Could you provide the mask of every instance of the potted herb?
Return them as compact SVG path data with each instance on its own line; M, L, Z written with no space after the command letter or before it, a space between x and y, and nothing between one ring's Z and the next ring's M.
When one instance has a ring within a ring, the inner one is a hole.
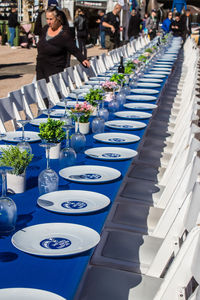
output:
M128 61L125 66L125 74L129 74L128 75L133 73L136 68L136 64L132 61Z
M146 50L145 48L145 52L147 52L151 54L152 52L153 54L153 50L151 48L147 48Z
M77 122L77 113L81 113L81 115L79 119L79 129L80 133L84 134L88 134L89 133L90 125L89 119L91 115L93 112L94 108L93 106L89 104L85 101L84 103L80 104L76 104L75 108L72 108L71 111L71 115L73 119L74 119L76 123L75 124L75 130L78 125Z
M65 132L62 127L64 124L64 122L59 121L61 120L56 120L49 118L47 119L49 120L45 123L41 123L39 127L40 132L39 134L40 138L46 142L51 143L58 144L54 147L51 147L50 152L50 159L58 159L59 157L61 145L61 141L65 138Z
M126 80L125 79L125 75L124 74L120 74L116 73L112 75L110 79L110 81L115 82L121 86L123 86L125 84Z
M7 189L15 193L21 193L25 191L26 187L26 169L33 157L33 154L31 154L25 150L26 151L22 151L16 146L11 146L6 149L2 149L2 154L0 158L0 165L3 166L8 166L13 168L13 172L7 173Z
M92 90L91 88L87 94L86 93L85 99L88 103L95 107L97 106L98 102L98 101L102 101L103 99L103 90L101 89L96 89L92 88Z

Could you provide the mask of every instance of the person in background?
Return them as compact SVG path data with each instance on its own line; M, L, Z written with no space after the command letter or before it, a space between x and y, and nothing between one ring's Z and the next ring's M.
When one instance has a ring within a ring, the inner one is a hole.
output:
M175 15L175 19L176 20L172 21L171 25L171 29L173 33L173 36L176 37L183 37L183 23L181 21L180 16L181 16L179 12L178 11Z
M71 17L70 12L68 8L63 8L62 10L64 13L67 19L69 27L69 29L72 39L73 37L74 43L75 41L75 31L74 24ZM67 54L67 58L66 67L69 67L70 65L71 55L69 51Z
M103 49L105 49L105 29L103 25L102 25L104 18L105 13L104 12L103 10L99 10L98 13L99 18L98 18L96 22L99 24L100 40L102 50Z
M42 28L47 25L46 18L46 11L47 7L54 6L58 7L58 3L57 0L48 0L47 6L42 9L40 9L38 15L36 19L34 31L34 36L35 34L37 41L38 39L42 33Z
M142 22L140 16L139 12L138 14L136 10L137 9L132 9L131 16L129 20L128 33L128 37L130 41L130 39L134 39L138 38L140 31L140 25Z
M104 17L103 23L102 24L105 28L105 43L106 49L111 50L115 48L119 47L120 43L120 23L119 14L122 8L120 4L116 4L114 7L113 11L107 13Z
M185 43L186 38L191 34L191 24L192 20L190 19L192 19L190 10L188 9L184 12L186 13L181 16L181 21L183 25L183 40Z
M168 12L168 16L163 22L162 26L162 30L163 30L165 34L170 32L171 30L172 16L172 12L170 12L172 11Z
M16 35L16 28L19 24L20 25L17 20L17 9L14 5L11 9L11 13L9 14L8 21L8 27L10 36L8 42L8 43L11 47L11 49L16 49L16 47L14 45L14 39Z
M0 30L0 46L2 42L2 37L1 28Z
M148 34L148 29L146 27L146 22L148 18L148 14L146 13L145 12L144 17L142 21L142 30L143 34Z
M150 37L150 41L151 40L156 37L157 32L158 28L158 24L157 13L155 9L152 9L151 16L149 17L148 18L146 22L146 28L148 29L148 33Z
M36 78L37 80L45 78L48 83L49 79L49 76L63 71L66 66L66 56L69 51L72 54L81 62L83 66L87 67L91 66L90 65L89 61L85 59L85 58L80 51L76 46L73 38L71 37L67 23L67 20L64 13L55 7L49 7L46 12L47 25L42 29L42 33L38 42L37 47L38 53L36 63Z
M87 57L87 53L86 44L88 36L88 22L85 15L84 11L82 9L78 9L76 13L74 24L77 32L78 46L82 54L83 54L86 60Z

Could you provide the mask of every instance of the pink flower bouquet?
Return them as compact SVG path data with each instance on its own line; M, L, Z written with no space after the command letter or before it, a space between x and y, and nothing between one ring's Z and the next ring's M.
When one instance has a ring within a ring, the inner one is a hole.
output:
M90 117L94 110L94 108L93 106L89 104L86 101L80 104L79 103L75 105L75 108L72 108L71 111L72 118L76 121L77 121L77 116L74 114L78 113L82 113L80 117L80 123L87 123L89 121L89 117Z

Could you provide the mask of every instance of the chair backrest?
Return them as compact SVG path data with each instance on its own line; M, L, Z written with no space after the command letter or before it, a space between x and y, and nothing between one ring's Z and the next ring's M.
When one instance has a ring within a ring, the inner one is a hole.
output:
M200 266L199 262L200 258L200 226L195 226L188 235L181 248L179 252L175 258L164 279L157 293L154 298L154 300L182 299L186 300L190 295L187 294L188 288L192 283L193 280L195 280L198 286L200 283ZM192 291L189 292L192 294Z
M183 199L182 203L177 211L175 216L171 218L171 226L168 231L164 239L162 244L152 262L148 270L147 275L152 276L158 277L162 277L168 267L168 264L171 260L171 258L176 256L180 249L184 240L186 237L187 233L191 231L196 225L200 211L200 203L199 199L200 191L200 183L196 182L191 192Z
M38 95L41 97L45 104L46 108L47 108L51 107L55 105L55 103L50 96L48 91L47 84L45 79L41 79L41 80L36 81L36 88L38 92Z
M62 99L66 96L63 93L60 80L60 74L58 73L56 74L52 74L54 75L49 76L50 81L53 85L56 92L59 98L60 101Z
M2 132L9 131L11 131L16 130L17 126L16 121L16 117L14 111L13 103L11 102L9 97L5 97L7 98L1 98L0 101L0 123Z
M180 163L183 169L179 169L179 174L176 169L177 168L173 168L173 173L170 178L168 175L168 181L162 194L158 202L157 203L158 207L165 208L168 201L170 199L174 192L177 187L177 185L180 181L183 175L182 175L187 166L193 158L195 152L199 150L200 141L196 140L198 139L194 139L191 141L191 145L187 144L184 148L182 152L178 153L178 158ZM182 161L181 159L182 156Z
M25 105L23 98L23 93L22 95L21 89L17 90L16 90L9 93L9 97L12 104L13 104L13 108L14 110L15 116L17 120L24 119L26 118Z
M24 85L22 88L22 92L24 96L24 98L27 104L30 106L33 116L36 117L40 114L40 110L44 110L46 107L44 101L40 95L39 95L34 83L30 83L32 84Z

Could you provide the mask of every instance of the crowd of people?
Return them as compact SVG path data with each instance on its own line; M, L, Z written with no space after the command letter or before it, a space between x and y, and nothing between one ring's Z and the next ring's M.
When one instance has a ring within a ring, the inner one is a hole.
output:
M85 67L89 67L89 62L87 59L87 45L89 34L89 21L83 9L77 8L73 21L67 8L61 10L57 6L57 0L49 0L48 8L39 13L35 24L34 33L34 37L37 37L37 51L38 49L36 72L37 76L37 80L44 78L48 81L48 77L53 74L63 71L66 67L70 66L70 57L72 53ZM135 39L142 34L148 34L151 40L162 32L167 33L172 32L175 37L183 37L183 42L191 32L191 15L188 9L182 16L178 11L174 16L170 10L166 19L161 24L155 9L153 8L149 17L146 13L142 20L139 10L132 8L128 21L127 36L128 41ZM116 4L111 12L106 13L102 10L98 10L98 15L95 21L99 29L99 36L101 48L111 50L120 46L120 13L123 7L119 4ZM13 7L8 20L9 34L8 44L14 49L15 28L18 26L16 7Z

